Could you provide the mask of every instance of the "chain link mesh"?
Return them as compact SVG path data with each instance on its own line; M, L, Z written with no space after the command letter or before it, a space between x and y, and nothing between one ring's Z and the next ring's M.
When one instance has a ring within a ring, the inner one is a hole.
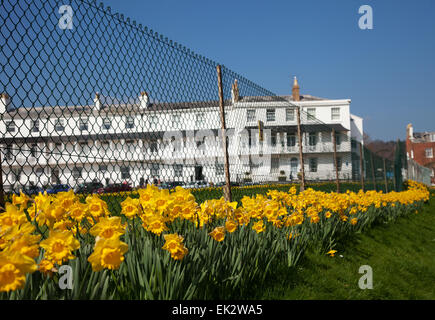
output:
M46 1L6 0L1 3L0 20L1 113L1 136L3 187L8 193L23 190L31 195L43 190L53 193L71 188L80 193L113 193L153 184L170 189L179 185L194 189L207 188L205 198L220 198L225 180L225 168L216 63L165 37L93 1ZM274 182L299 182L301 169L295 115L298 104L289 97L278 96L223 66L222 71L222 89L227 131L229 168L232 185L263 184ZM339 180L359 181L361 175L359 150L348 129L324 123L301 108L301 124L305 177L307 182L330 181L336 178L335 170L329 165L337 161ZM364 177L378 184L384 179L380 159L364 150ZM386 161L386 178L392 180L393 163ZM332 131L336 134L337 159L334 158Z

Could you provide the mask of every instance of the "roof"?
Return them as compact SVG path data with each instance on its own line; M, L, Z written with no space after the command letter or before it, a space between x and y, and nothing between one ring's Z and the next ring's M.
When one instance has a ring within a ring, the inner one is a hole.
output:
M3 119L22 118L20 119L31 118L66 117L71 117L104 116L127 115L143 114L161 111L182 110L204 108L219 108L219 101L193 101L191 102L166 102L150 103L146 108L142 108L139 102L126 104L114 104L105 106L100 109L96 108L94 105L76 106L53 106L27 107L23 107L10 110L3 115ZM223 102L226 107L231 105L230 99Z
M245 96L240 98L239 101L242 102L280 102L291 101L295 101L291 95L282 95L280 96ZM304 95L300 95L300 101L316 101L329 100L329 99L317 97L310 95L306 94Z
M434 142L434 141L431 136L435 136L435 131L431 132L414 132L413 135L413 142L415 143L422 142L420 143L429 142Z
M31 118L68 117L75 117L128 115L144 114L161 111L168 111L194 109L206 109L219 107L219 101L215 100L207 101L168 102L151 102L146 109L141 107L138 98L130 103L113 103L104 106L104 97L102 100L103 108L99 109L92 105L66 106L51 106L23 107L11 109L4 113L3 119L22 118L20 119ZM282 96L244 96L239 98L239 102L273 102L294 101L291 95L284 95ZM310 95L300 95L300 101L314 101L329 100ZM231 100L224 100L224 106L232 106Z

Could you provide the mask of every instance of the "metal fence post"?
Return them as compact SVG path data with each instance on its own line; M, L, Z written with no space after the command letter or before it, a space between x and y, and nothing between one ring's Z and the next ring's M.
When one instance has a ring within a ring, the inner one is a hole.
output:
M384 157L383 159L383 168L384 178L385 188L385 192L388 193L388 185L386 173L386 161Z
M363 155L364 157L362 143L359 144L360 156L360 166L361 178L360 176L361 181L362 191L365 192L364 177L365 171L364 173L364 168Z
M299 106L295 109L297 109L297 129L299 148L299 154L301 169L301 179L300 192L304 191L305 189L305 177L304 166L302 140L301 125L300 112L300 108Z
M232 201L231 184L229 166L228 143L227 145L226 128L225 116L224 103L224 99L222 81L222 75L221 66L217 64L217 77L218 81L219 101L220 113L221 123L222 135L223 149L225 165L225 174L226 184L224 190L224 197L226 201Z
M374 186L374 190L377 191L377 188L376 179L374 165L373 155L374 154L370 153L371 166L372 176Z

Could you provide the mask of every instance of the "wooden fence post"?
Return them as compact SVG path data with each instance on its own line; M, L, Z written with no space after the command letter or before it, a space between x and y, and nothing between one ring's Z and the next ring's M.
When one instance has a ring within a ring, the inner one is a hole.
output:
M300 108L301 107L297 106L297 129L299 148L299 157L301 168L301 179L300 192L304 191L305 189L305 180L304 163L303 154L301 126L300 112Z
M336 183L337 193L340 193L340 186L339 179L338 166L337 155L336 134L335 129L332 129L333 150L334 161L336 177Z
M3 178L1 154L1 150L0 152L0 207L4 209L5 209L5 200L4 195Z
M226 184L224 188L224 196L225 200L230 202L232 201L231 184L229 166L229 161L228 148L226 132L225 112L224 107L224 99L222 81L222 75L221 66L217 64L217 77L218 81L219 101L222 135L223 149L224 157L225 165L224 163L225 169L225 174Z

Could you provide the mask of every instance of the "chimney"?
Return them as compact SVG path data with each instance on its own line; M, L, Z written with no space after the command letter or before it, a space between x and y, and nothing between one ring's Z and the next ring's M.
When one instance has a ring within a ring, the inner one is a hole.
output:
M97 109L101 109L102 107L101 101L100 99L100 95L97 91L94 99L95 108L96 107Z
M2 93L0 99L0 113L3 113L7 111L10 104L10 98L8 94L6 93Z
M295 75L292 91L292 97L294 101L300 101L300 88L298 84L296 76Z
M407 125L407 139L413 139L413 127L411 123Z
M239 93L238 82L236 78L234 82L232 85L232 103L238 102L239 100Z
M146 109L148 107L149 103L149 97L147 93L148 92L142 91L140 94L139 99L140 103L140 107Z

